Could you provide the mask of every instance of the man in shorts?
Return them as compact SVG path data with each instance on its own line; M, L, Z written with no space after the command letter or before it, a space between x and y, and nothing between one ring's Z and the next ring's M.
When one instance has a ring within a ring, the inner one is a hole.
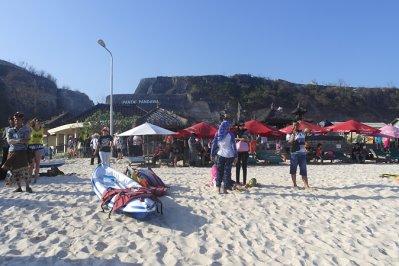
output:
M17 112L14 116L15 127L9 128L7 132L7 141L10 145L9 149L9 153L6 161L2 167L5 171L10 170L12 174L9 180L6 181L6 184L12 185L16 183L18 187L14 192L22 192L21 183L24 182L26 186L26 192L31 193L33 192L29 185L31 177L29 174L29 164L28 157L27 144L29 140L30 131L28 127L23 124L24 118L24 114Z
M299 166L300 170L300 174L304 183L305 188L310 188L308 183L307 172L306 158L305 139L306 133L309 133L307 128L303 133L299 128L299 123L294 121L293 126L292 134L290 135L289 142L291 145L290 169L290 172L294 188L297 187L296 177L297 167Z

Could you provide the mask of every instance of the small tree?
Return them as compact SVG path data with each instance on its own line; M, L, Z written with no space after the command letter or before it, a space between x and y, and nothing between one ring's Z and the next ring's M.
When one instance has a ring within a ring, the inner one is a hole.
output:
M90 137L93 133L99 133L104 126L109 126L109 111L99 110L90 116L86 118L83 122L83 128L80 130L79 135L81 139L86 139ZM114 127L114 132L122 132L131 129L135 124L138 118L137 116L130 116L132 117L123 116L121 113L115 112L113 117Z

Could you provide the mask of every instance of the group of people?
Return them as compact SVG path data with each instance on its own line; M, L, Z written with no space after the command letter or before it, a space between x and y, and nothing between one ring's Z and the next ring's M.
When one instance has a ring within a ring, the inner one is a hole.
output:
M250 140L249 135L243 123L239 124L235 132L231 131L232 126L228 116L225 116L223 120L220 124L217 132L212 142L211 149L211 160L216 164L217 168L216 188L218 193L226 194L228 189L232 188L233 184L231 177L232 166L235 164L236 168L236 184L245 185L247 180L247 167L250 148ZM298 122L295 122L289 138L289 142L291 146L290 168L290 172L294 188L297 187L296 176L298 165L300 170L300 174L304 183L305 188L309 188L307 172L305 141L308 130L300 130ZM240 183L240 173L242 167L243 173L243 183Z
M33 172L33 182L35 183L39 176L40 166L40 161L43 155L44 149L43 142L45 133L42 123L36 118L32 119L28 124L24 124L24 114L18 112L9 118L9 126L4 129L2 138L3 146L3 154L0 172L0 178L2 179L9 178L6 182L10 185L17 184L17 189L13 192L22 192L22 184L25 183L26 192L31 193L33 192L30 186ZM11 175L6 175L9 170Z

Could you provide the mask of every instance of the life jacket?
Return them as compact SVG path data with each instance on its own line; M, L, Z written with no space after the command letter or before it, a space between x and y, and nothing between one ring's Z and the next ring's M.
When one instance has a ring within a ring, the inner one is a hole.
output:
M129 203L134 200L139 199L143 202L146 197L152 200L156 203L157 212L163 214L163 207L162 202L157 197L164 195L167 191L163 188L152 188L150 189L142 187L140 188L131 188L121 189L109 188L103 193L102 198L101 207L104 213L104 205L108 204L115 196L115 198L113 206L109 212L109 219L112 212L115 212L125 207ZM160 211L158 210L160 205Z
M138 174L141 178L145 178L147 181L149 186L159 188L159 187L164 188L166 188L167 187L160 177L156 175L154 171L150 168L144 168L138 170Z
M154 171L150 168L141 168L139 169L128 166L126 169L125 174L131 178L142 186L148 188L154 187L157 188L167 188L167 185L162 181L160 177L156 175Z

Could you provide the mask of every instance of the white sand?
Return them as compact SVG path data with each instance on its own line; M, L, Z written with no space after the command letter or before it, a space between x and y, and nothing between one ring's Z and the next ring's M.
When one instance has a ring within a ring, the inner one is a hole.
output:
M53 177L43 177L33 188L34 194L23 193L13 194L11 188L0 188L0 261L2 265L86 264L105 265L131 263L181 265L206 264L245 265L249 264L326 265L399 265L399 185L390 180L379 178L379 174L399 172L398 164L336 165L312 165L308 167L311 185L318 189L310 191L292 189L287 166L249 167L249 177L256 177L261 186L246 192L234 192L225 196L217 195L212 188L204 186L209 180L209 168L162 168L154 170L171 186L169 196L163 197L164 215L155 216L148 221L139 221L126 216L115 214L109 220L99 207L99 201L91 190L90 175L94 167L89 165L89 160L76 159L69 162L60 169L67 173L77 172L77 176ZM126 165L117 164L121 171Z

